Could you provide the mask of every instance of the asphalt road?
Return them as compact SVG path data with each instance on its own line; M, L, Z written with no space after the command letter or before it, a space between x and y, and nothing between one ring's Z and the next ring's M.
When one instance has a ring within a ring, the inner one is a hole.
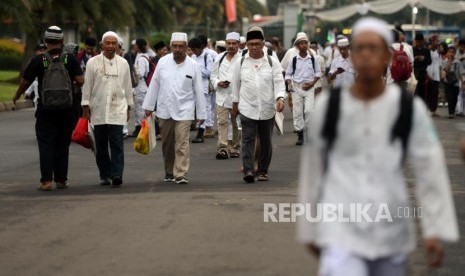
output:
M216 139L207 139L205 144L191 144L191 167L189 176L190 184L184 186L163 182L164 173L160 146L149 156L138 155L132 148L133 139L125 142L126 162L123 188L119 189L99 186L98 172L92 152L73 144L70 151L70 189L45 193L35 191L39 176L38 152L34 132L33 109L0 113L0 275L256 275L312 275L316 269L316 262L295 239L295 223L263 223L263 203L296 202L300 148L293 145L297 137L292 132L292 123L289 112L285 123L286 132L284 136L274 136L274 155L267 184L245 184L239 171L241 164L240 159L215 160ZM460 136L457 126L458 122L465 123L465 119L451 120L440 118L436 120L445 147L461 229L465 230L465 171L458 152L457 141ZM465 263L465 243L463 238L459 244L447 245L447 254L444 268L429 273L424 266L424 256L421 246L410 258L409 275L464 275Z

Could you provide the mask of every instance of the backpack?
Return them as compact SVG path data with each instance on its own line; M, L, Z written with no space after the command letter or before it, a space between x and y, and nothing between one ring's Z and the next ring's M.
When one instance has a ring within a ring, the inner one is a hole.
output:
M144 55L142 56L148 61L149 65L149 71L146 76L145 79L145 80L147 87L149 86L152 78L154 74L156 67L156 65L153 59L149 58Z
M411 76L412 71L412 67L409 58L407 54L404 50L404 46L401 42L399 50L394 50L391 69L391 75L394 81L399 82L408 80Z
M297 55L296 57L295 55L292 61L292 75L294 75L296 70L297 59ZM312 55L310 55L311 57L312 64L314 72L316 73L315 70L315 57Z
M339 119L341 94L341 87L336 87L331 92L328 102L325 119L320 135L326 142L326 147L324 151L323 164L324 172L327 171L329 158L329 154L333 147L338 135L337 131L337 127ZM400 112L391 130L390 140L392 144L396 139L400 139L402 145L403 153L401 161L401 166L405 162L410 131L412 127L413 107L413 97L404 89L402 89L399 103L400 107Z
M50 54L47 51L43 56L43 63L45 71L42 82L42 90L41 97L43 108L47 110L51 110L68 109L72 107L73 101L73 90L68 71L65 66L67 62L68 55L64 53L61 54L59 58L54 60Z

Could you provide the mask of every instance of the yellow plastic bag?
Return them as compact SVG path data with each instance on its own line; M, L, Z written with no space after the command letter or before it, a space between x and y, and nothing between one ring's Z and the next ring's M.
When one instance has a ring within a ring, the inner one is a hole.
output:
M133 145L135 151L141 154L147 155L150 151L149 134L149 128L147 124L146 120L143 120L141 125L141 129Z

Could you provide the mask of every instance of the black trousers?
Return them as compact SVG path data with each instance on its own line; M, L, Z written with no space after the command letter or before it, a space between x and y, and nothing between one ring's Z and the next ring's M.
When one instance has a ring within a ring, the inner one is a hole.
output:
M429 109L431 112L435 112L437 110L439 94L439 83L438 81L428 80L427 83L426 93L426 98Z
M448 107L449 115L454 115L458 99L459 91L459 87L456 86L452 84L447 84L446 82L445 86L445 90L448 104Z
M272 158L272 133L274 126L274 117L268 120L253 120L241 114L242 138L242 154L244 173L254 172L254 158L257 135L260 142L260 150L258 158L258 168L257 173L268 173L268 169Z
M40 160L41 182L51 181L64 182L68 180L69 147L71 141L71 137L74 127L74 119L72 110L56 111L45 111L39 106L36 112L36 122L35 127L38 144Z
M415 95L419 97L424 100L424 101L427 105L426 98L426 75L427 77L426 71L420 70L416 70L415 73L415 77L416 77L418 82L415 91Z
M96 160L101 179L110 179L116 177L122 177L124 169L124 150L123 129L123 125L94 125L94 131L96 147Z

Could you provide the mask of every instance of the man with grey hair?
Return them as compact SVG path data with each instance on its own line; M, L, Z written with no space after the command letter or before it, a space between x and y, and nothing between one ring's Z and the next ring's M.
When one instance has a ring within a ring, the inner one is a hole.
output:
M207 116L206 111L206 105L202 82L202 76L201 71L195 60L187 56L187 33L172 33L171 42L171 47L172 53L165 56L160 59L148 89L144 102L142 106L145 110L147 116L150 116L154 109L159 120L160 129L162 137L162 149L164 161L165 175L164 182L175 182L178 184L188 184L187 175L190 163L190 146L189 142L190 126L196 115L199 126L203 123Z
M83 96L81 104L83 108L84 117L90 120L94 127L96 154L96 160L100 175L101 180L100 184L104 186L112 184L115 187L119 187L123 184L124 156L123 128L129 119L130 109L133 104L133 98L130 71L128 63L125 59L117 54L119 37L116 33L109 31L103 35L101 44L103 52L99 55L92 58L88 61L85 76L86 81L83 87ZM108 150L109 146L111 151L111 157Z

